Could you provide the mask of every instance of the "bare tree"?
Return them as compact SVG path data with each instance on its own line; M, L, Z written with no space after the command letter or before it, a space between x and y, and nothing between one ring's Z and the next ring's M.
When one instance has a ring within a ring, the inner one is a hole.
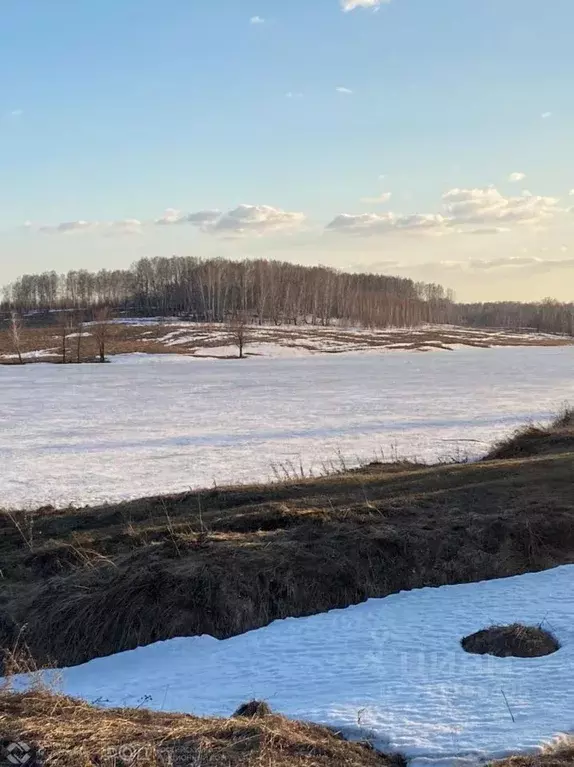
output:
M78 364L81 363L81 351L84 328L84 317L82 311L78 311L75 317L76 349L77 347L77 360Z
M12 312L10 322L10 332L12 343L19 360L19 364L24 364L21 351L21 333L23 326L23 320L16 312Z
M61 348L62 364L66 364L68 360L67 355L67 346L68 336L70 335L71 327L71 320L68 311L62 310L59 315L58 321L59 323L59 329Z
M236 313L232 318L230 322L230 329L232 338L234 343L238 349L238 355L240 359L244 359L244 349L249 341L248 334L248 317L246 312L241 311Z
M100 364L106 362L105 352L110 328L110 312L108 308L104 307L97 311L95 318L96 321L93 327L93 334L97 344Z

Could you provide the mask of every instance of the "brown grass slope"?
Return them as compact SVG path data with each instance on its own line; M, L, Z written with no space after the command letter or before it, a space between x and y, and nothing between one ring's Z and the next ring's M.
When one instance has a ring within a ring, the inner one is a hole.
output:
M372 465L361 470L315 480L147 499L101 508L0 515L0 647L9 648L25 641L38 662L68 665L172 637L207 633L222 638L266 625L274 619L315 614L406 589L498 578L574 562L574 434L546 454L543 441L553 439L553 431L547 430L534 457L432 467Z
M518 431L509 438L497 443L487 456L487 460L509 459L544 455L571 450L574 438L574 409L567 408L548 426L539 426L532 424Z
M516 756L500 761L493 763L492 767L572 767L574 764L574 745L567 745L546 750L539 754L531 755Z
M99 709L72 699L40 691L20 694L0 691L0 734L4 742L24 742L42 754L33 764L48 764L57 767L93 767L97 765L120 765L136 764L140 767L180 766L193 767L369 767L401 767L404 763L399 757L387 757L377 753L367 744L349 743L327 728L289 720L273 715L254 718L202 719L192 716L155 713L139 709ZM124 756L124 760L112 758L116 753Z

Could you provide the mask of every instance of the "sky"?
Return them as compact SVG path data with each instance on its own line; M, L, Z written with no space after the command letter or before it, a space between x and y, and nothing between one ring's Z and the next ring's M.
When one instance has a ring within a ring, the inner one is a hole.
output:
M124 268L140 257L191 255L203 257L268 258L398 275L445 284L462 300L537 300L548 296L574 301L574 99L573 0L334 0L97 0L3 0L0 9L0 285L26 273L50 270Z

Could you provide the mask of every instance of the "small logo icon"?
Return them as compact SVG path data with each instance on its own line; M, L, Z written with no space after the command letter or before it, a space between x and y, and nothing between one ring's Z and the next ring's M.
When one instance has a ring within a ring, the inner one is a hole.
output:
M33 758L32 748L27 744L23 742L12 742L6 747L7 763L11 765L30 765Z

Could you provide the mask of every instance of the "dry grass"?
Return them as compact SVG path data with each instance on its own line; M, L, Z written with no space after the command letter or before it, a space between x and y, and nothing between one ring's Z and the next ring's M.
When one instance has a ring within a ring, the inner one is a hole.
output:
M507 626L494 626L483 630L464 638L461 643L464 650L470 653L483 655L487 654L502 658L511 657L528 658L543 657L557 652L560 648L560 644L552 634L538 626L526 626L518 624Z
M232 636L285 617L315 614L406 589L504 577L574 562L574 498L572 491L574 436L557 453L518 460L429 467L379 464L335 476L264 486L222 489L138 501L93 509L0 514L0 647L11 648L21 635L39 663L64 666L173 637L209 634L219 638ZM33 537L26 546L21 535L32 529Z
M496 444L484 460L495 460L519 458L570 451L574 440L574 409L566 406L563 410L549 426L539 426L531 424L517 431L510 437Z
M235 717L228 719L201 719L193 716L156 713L138 709L99 709L73 699L37 691L20 694L5 691L0 694L0 732L5 741L24 742L43 754L34 763L65 767L92 767L99 765L150 767L184 766L189 767L334 767L403 767L404 761L399 757L387 757L374 751L368 744L349 743L329 729L309 724L291 721L271 714L255 718ZM113 760L115 754L125 757Z
M558 745L545 749L537 754L511 757L507 759L495 762L490 767L572 767L574 764L574 741L571 739Z

